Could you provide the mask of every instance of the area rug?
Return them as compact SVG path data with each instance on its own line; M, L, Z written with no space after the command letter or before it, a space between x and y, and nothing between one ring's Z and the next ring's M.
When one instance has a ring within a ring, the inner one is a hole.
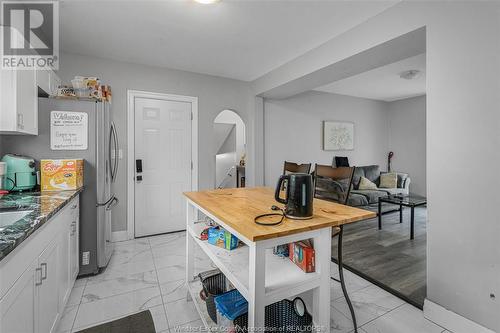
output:
M102 324L79 331L76 333L155 333L155 328L153 319L151 314L149 310L147 310L139 313L133 314L126 317L122 318Z

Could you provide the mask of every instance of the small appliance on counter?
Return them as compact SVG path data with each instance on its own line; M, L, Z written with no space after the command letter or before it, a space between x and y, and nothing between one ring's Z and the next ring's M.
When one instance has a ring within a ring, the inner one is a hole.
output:
M285 208L284 212L286 217L292 219L310 219L313 215L313 186L312 177L310 174L300 173L293 173L286 175L282 175L278 181L275 193L275 200L280 203L285 204ZM286 198L284 199L280 198L280 191L285 180L287 181L286 192Z
M7 170L6 162L0 162L0 190L3 190L4 188L4 182Z
M35 168L35 162L33 158L26 156L11 154L5 154L1 161L5 163L6 169L2 188L9 191L24 191L31 190L37 185L37 174Z

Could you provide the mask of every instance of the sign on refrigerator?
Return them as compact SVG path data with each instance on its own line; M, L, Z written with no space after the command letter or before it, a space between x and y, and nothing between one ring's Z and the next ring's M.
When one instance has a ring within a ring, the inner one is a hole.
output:
M88 114L84 112L54 111L51 111L50 118L50 140L51 150L87 150L88 146Z

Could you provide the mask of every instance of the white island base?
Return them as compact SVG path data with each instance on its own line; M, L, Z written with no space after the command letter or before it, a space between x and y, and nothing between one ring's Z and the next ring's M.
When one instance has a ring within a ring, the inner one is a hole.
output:
M212 214L188 199L187 208L187 231L186 244L187 248L186 277L188 292L195 305L206 328L213 331L217 331L217 325L210 319L204 302L200 298L199 293L202 288L201 284L194 275L194 247L199 246L239 292L243 295L248 302L248 322L249 330L261 331L264 326L264 318L265 306L286 299L291 299L298 295L308 292L312 294L311 301L305 300L308 312L312 315L313 323L317 332L329 332L330 318L330 271L331 249L331 226L289 235L257 241L251 241ZM197 238L193 227L198 215L198 210L240 239L245 245L231 251L219 248ZM281 258L271 253L275 246L312 238L314 242L317 270L313 273L305 273L287 258Z

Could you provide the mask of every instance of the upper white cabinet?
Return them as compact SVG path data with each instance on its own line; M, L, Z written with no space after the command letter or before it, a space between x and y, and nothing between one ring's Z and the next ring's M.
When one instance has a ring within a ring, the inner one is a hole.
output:
M38 135L38 96L39 88L48 95L54 94L62 82L59 78L52 70L0 70L0 134L21 134Z
M0 77L0 134L25 134L38 135L38 89L36 83L37 72L29 70L1 70Z
M38 88L48 95L55 95L57 92L57 90L61 84L60 78L51 70L38 70L36 80Z

